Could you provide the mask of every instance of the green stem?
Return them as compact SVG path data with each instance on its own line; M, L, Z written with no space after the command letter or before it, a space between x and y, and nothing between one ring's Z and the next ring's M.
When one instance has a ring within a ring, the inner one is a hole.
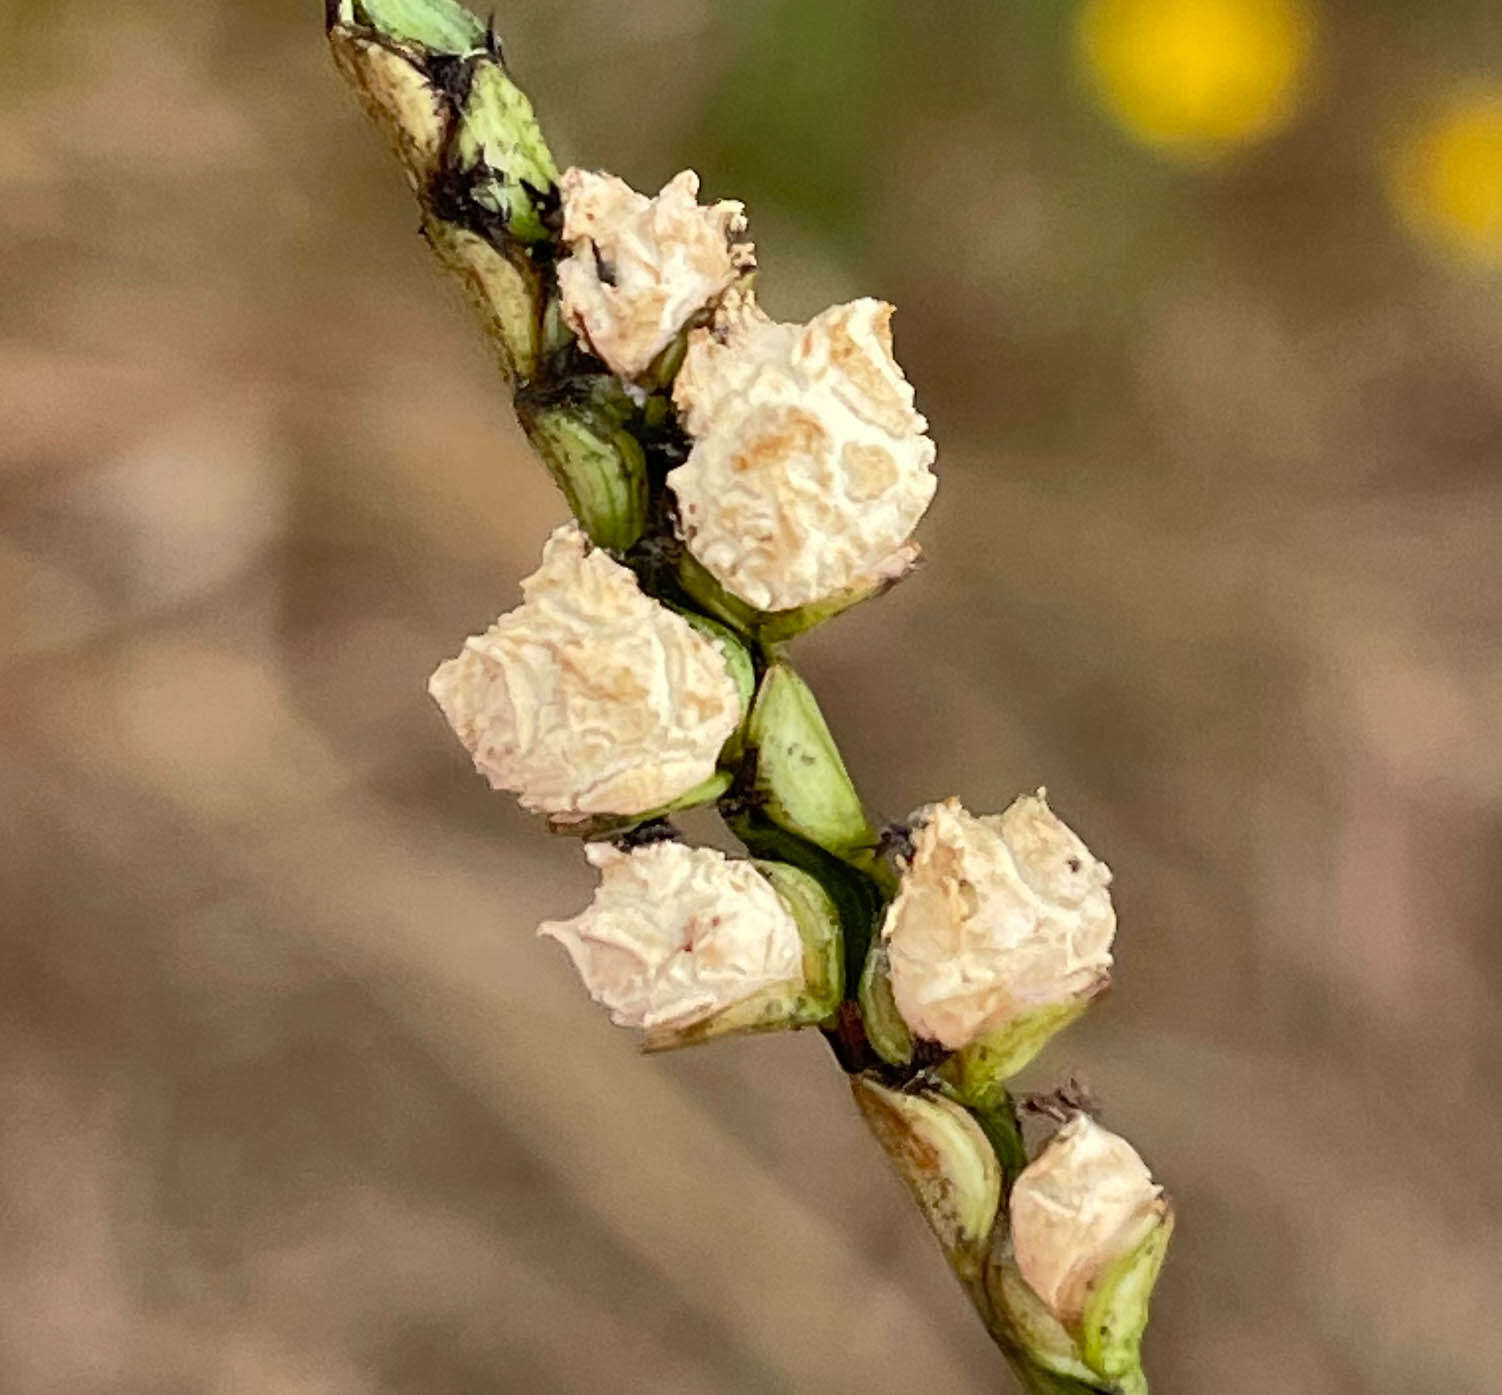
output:
M1011 1096L1003 1091L999 1099L985 1106L968 1105L991 1144L1002 1167L1005 1193L1009 1194L1013 1183L1028 1161L1020 1124Z

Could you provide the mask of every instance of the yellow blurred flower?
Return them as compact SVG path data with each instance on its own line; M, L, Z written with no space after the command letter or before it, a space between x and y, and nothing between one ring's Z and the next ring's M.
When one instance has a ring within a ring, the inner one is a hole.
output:
M1205 162L1278 131L1293 117L1304 89L1315 35L1314 15L1308 0L1085 0L1077 19L1078 58L1107 110L1132 137L1168 155L1192 163Z
M1410 133L1392 154L1387 181L1392 199L1408 226L1428 244L1469 263L1502 266L1502 87L1452 96L1440 110Z

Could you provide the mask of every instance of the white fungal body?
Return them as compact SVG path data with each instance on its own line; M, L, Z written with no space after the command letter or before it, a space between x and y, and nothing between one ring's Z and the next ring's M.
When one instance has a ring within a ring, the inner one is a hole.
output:
M1129 1143L1082 1114L1074 1117L1018 1176L1010 1196L1011 1235L1016 1264L1026 1282L1064 1325L1079 1322L1094 1282L1114 1264L1133 1252L1163 1215L1162 1188L1154 1183L1149 1169Z
M648 1030L686 1028L746 999L780 986L795 994L804 989L803 942L792 910L750 862L729 859L716 850L663 841L625 853L607 844L588 844L585 854L602 876L591 907L570 920L543 923L538 933L564 944L592 997L607 1008L616 1025Z
M755 263L752 243L739 240L746 226L742 204L729 200L702 207L697 201L699 178L692 170L680 173L653 199L641 194L617 177L570 167L559 180L563 211L563 240L572 253L557 265L564 315L569 325L617 375L630 379L641 375L693 318L712 306Z
M916 1034L956 1051L1039 1010L1095 996L1108 980L1116 921L1109 893L1110 871L1049 808L1041 793L1019 798L1000 816L975 817L953 799L917 811L913 854L884 922L894 1000L905 1022Z
M934 496L934 450L925 419L914 409L912 389L892 356L891 305L869 298L830 308L805 325L773 322L746 297L730 297L715 329L693 331L673 395L693 445L688 460L667 477L678 502L682 532L689 550L729 592L764 612L790 609L903 575L917 558L910 536Z
M514 791L527 808L571 820L595 814L633 815L659 809L712 777L721 749L742 720L742 698L720 647L679 616L642 592L632 572L589 543L579 528L569 524L551 534L539 570L523 582L524 603L466 642L463 653L437 668L428 689L491 786Z

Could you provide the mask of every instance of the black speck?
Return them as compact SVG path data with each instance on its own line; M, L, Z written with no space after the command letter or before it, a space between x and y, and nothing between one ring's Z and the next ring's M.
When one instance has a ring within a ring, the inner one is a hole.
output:
M484 46L486 51L498 65L505 69L506 63L503 45L496 31L495 16L493 11L488 18L484 40Z
M610 840L616 847L628 852L634 849L671 841L682 841L682 834L666 818L658 818L638 825L614 837Z

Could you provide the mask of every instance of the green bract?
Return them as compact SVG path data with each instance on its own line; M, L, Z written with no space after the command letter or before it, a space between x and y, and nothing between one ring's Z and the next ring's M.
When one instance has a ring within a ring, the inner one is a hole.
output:
M810 690L787 662L777 661L765 672L747 727L747 744L754 760L753 798L771 821L791 833L845 858L868 854L876 839L827 725Z
M403 42L421 45L438 53L460 55L480 48L485 42L486 28L474 14L454 0L337 0L338 19L344 24L365 23L387 36Z
M1052 1037L1084 1013L1091 999L1084 998L1050 1005L1025 1013L952 1054L944 1068L944 1075L967 1102L982 1106L1005 1091L1005 1084L1035 1058Z
M878 941L870 947L859 983L859 1000L867 1039L880 1057L889 1065L903 1068L913 1059L914 1042L911 1032L899 1012L892 994L886 947Z
M1141 1341L1148 1321L1151 1292L1164 1259L1173 1224L1172 1210L1165 1202L1159 1218L1146 1229L1138 1244L1102 1275L1092 1289L1082 1320L1066 1328L1021 1277L1008 1242L998 1246L985 1274L985 1298L1018 1359L1068 1383L1062 1389L1121 1395L1147 1395L1148 1384L1141 1366Z
M985 1134L966 1109L941 1095L930 1091L906 1092L889 1089L868 1075L851 1079L856 1103L921 1209L954 1268L963 1276L978 1275L988 1252L1002 1197L1002 1170Z
M1017 1269L1008 1244L999 1246L986 1272L984 1298L1003 1330L1005 1339L1020 1359L1048 1374L1079 1383L1066 1388L1100 1390L1100 1374L1085 1363L1079 1344L1028 1286Z
M1093 1283L1078 1333L1085 1361L1099 1374L1120 1383L1124 1391L1146 1390L1146 1383L1141 1371L1140 1346L1148 1322L1150 1297L1165 1258L1173 1226L1173 1210L1164 1200L1134 1246Z
M542 215L556 183L557 169L529 102L488 47L487 29L462 6L443 0L342 0L330 6L330 43L337 63L368 111L389 134L424 207L423 232L445 266L459 278L477 309L509 380L527 382L536 375L546 314L542 275L526 248L548 239Z
M542 199L556 184L559 173L537 123L530 102L493 58L481 57L474 59L453 148L453 171L469 182L471 199L481 208L501 217L509 235L525 243L540 242L549 235L542 221Z
M639 539L645 526L648 501L645 459L640 443L622 427L620 415L604 405L577 402L522 410L523 428L567 499L571 510L596 545L623 552Z
M445 267L459 279L479 315L483 330L496 353L502 372L509 382L528 381L536 374L540 331L535 309L539 293L539 274L526 260L506 255L476 233L428 214L423 221L423 234Z
M365 111L386 134L420 198L440 169L441 155L448 128L449 112L446 100L410 51L392 42L383 42L365 32L340 26L330 30L330 48L337 66L356 92Z

